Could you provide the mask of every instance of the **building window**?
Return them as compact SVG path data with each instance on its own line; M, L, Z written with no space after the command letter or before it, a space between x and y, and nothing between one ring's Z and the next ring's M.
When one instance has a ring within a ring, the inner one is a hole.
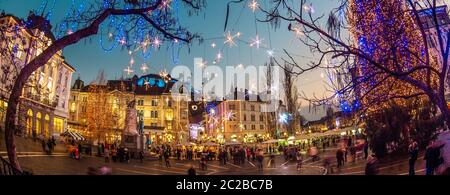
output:
M253 113L251 116L251 121L255 121L255 115Z
M158 106L158 101L155 99L154 98L151 102L151 106Z
M145 111L144 112L144 117L147 118L151 117L151 112L147 110Z
M154 118L158 118L158 111L151 111L151 116L149 117Z
M29 135L33 135L32 131L33 121L33 112L30 108L27 113L27 123L26 128L27 126L27 132Z
M42 116L40 112L37 112L36 116L35 129L36 135L40 135L42 131L41 130L41 122Z
M63 132L64 124L64 120L60 118L54 118L54 132L59 134Z
M138 100L138 106L143 106L144 104L144 100Z
M44 135L45 137L49 137L50 133L49 125L50 123L50 118L48 114L46 114L44 120Z
M259 119L260 117L260 121L264 121L264 115L260 114Z
M245 131L247 128L247 126L245 124L244 127Z
M230 104L229 106L228 104L229 110L235 110L235 105L234 104Z
M251 125L251 130L255 130L256 129L256 125Z
M244 114L244 121L248 120L247 119L246 114Z
M264 129L264 125L260 125L260 130L263 130Z
M75 102L72 102L71 106L71 110L70 108L71 112L75 112L76 108L76 106Z
M255 111L255 106L253 105L251 105L251 111Z

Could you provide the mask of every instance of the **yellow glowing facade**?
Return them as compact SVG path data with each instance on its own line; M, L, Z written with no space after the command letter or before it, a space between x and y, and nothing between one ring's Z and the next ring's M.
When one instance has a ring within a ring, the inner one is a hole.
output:
M24 87L19 107L19 112L18 125L23 128L22 133L27 136L42 136L47 138L51 136L58 136L65 130L68 116L68 97L70 89L71 78L75 69L66 62L60 50L45 65L41 67L32 74ZM22 28L19 33L23 40L20 44L16 39L16 43L10 42L6 43L4 42L0 43L4 47L17 45L17 51L13 62L7 59L11 59L4 56L0 57L0 62L2 69L17 70L16 72L10 72L6 73L0 70L0 93L1 97L0 102L0 113L1 125L4 125L4 119L8 100L14 80L21 68L28 62L41 53L53 41L51 33L45 33L41 30L32 28L28 29ZM10 15L0 17L0 27L8 27L21 25L21 21L17 18ZM14 36L11 34L6 34L6 36Z

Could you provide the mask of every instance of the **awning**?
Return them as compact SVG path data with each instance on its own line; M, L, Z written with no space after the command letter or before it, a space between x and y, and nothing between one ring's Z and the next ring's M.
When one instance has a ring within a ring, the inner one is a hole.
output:
M86 139L80 134L76 132L67 131L63 133L62 132L61 136L66 136L71 137L76 140L82 141Z
M268 140L262 143L265 144L278 143L278 140L274 139L270 139L272 140Z

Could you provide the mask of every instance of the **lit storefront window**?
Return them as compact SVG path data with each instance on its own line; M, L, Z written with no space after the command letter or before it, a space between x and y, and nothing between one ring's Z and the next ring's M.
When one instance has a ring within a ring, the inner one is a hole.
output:
M64 124L64 120L61 118L54 118L54 132L59 134L62 133L63 133Z

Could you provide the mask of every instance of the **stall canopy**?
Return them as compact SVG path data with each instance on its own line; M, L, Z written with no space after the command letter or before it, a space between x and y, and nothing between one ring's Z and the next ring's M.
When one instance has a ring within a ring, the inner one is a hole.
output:
M267 144L278 143L278 140L276 139L270 139L272 140L268 140L264 142L263 143L263 144Z
M241 145L241 143L237 141L228 141L230 142L225 142L224 145Z
M67 131L63 133L62 132L61 136L70 137L71 137L76 140L82 141L86 139L80 134L76 132Z
M204 143L200 145L207 146L218 146L218 144L216 143L210 142L206 142L208 143Z

